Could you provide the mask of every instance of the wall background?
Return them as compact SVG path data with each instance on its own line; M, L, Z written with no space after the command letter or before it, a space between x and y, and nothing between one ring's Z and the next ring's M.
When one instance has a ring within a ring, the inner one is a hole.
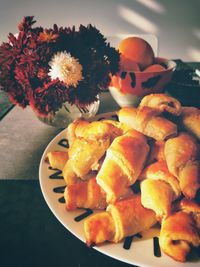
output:
M200 18L199 14L200 6L200 0L0 0L0 41L7 41L7 34L10 32L14 33L17 32L17 24L23 16L30 15L34 15L38 26L49 27L56 23L60 26L69 26L83 24L85 25L89 23L96 26L105 36L113 35L117 35L129 33L142 34L150 33L154 34L158 37L159 45L158 55L167 58L180 58L185 61L200 61Z

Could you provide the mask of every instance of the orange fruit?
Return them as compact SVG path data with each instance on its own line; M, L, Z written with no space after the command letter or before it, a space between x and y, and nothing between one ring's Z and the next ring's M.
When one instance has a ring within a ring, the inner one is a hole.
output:
M120 69L124 71L140 71L139 65L135 62L129 59L128 59L122 55L120 57Z
M149 66L150 65L152 65L154 60L154 53L152 48L149 43L144 40L144 39L137 37L130 37L123 39L119 44L118 48L120 53L125 57L130 60L138 64L141 70L142 70Z
M163 65L158 64L154 64L149 66L145 69L144 68L144 72L158 72L166 70L167 69L162 66Z

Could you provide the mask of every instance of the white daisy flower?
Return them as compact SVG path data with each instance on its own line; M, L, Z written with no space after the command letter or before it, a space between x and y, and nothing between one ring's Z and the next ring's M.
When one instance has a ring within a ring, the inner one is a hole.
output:
M82 71L82 66L77 59L73 57L68 53L66 51L62 52L59 52L53 56L49 64L51 68L49 72L50 73L48 73L52 80L57 78L61 81L63 81L66 85L67 86L72 86L76 87L77 86L79 81L83 80Z

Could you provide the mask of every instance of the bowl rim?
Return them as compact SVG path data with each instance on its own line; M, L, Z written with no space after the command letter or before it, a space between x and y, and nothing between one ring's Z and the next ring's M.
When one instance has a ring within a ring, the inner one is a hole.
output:
M162 63L166 63L165 62L169 64L169 67L163 70L151 71L141 71L128 69L126 70L119 70L118 73L127 72L132 72L137 74L139 73L141 74L146 73L144 74L149 73L162 73L170 71L174 71L175 70L177 65L175 61L170 59L168 59L161 57L156 57L155 56L154 61L158 61L154 63L157 64Z

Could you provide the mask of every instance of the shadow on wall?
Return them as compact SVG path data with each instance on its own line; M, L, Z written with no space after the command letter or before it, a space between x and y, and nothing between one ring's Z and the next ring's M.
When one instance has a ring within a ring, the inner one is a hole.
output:
M159 56L170 58L180 58L186 61L200 61L200 21L199 16L200 4L200 0L177 0L175 1L163 0L88 0L14 0L0 0L0 39L6 41L6 37L9 32L17 32L17 24L24 15L34 15L37 21L37 25L49 27L56 23L60 26L70 26L90 23L94 25L105 35L109 36L125 34L144 34L148 33L156 35L159 41Z
M130 25L144 32L154 34L158 37L160 45L159 55L169 58L181 58L187 60L200 61L200 20L198 17L198 11L200 8L200 1L193 1L191 6L188 1L176 1L172 3L172 1L144 0L136 0L134 1L129 1L129 4L118 4L118 10L119 16ZM133 3L137 4L134 7Z

